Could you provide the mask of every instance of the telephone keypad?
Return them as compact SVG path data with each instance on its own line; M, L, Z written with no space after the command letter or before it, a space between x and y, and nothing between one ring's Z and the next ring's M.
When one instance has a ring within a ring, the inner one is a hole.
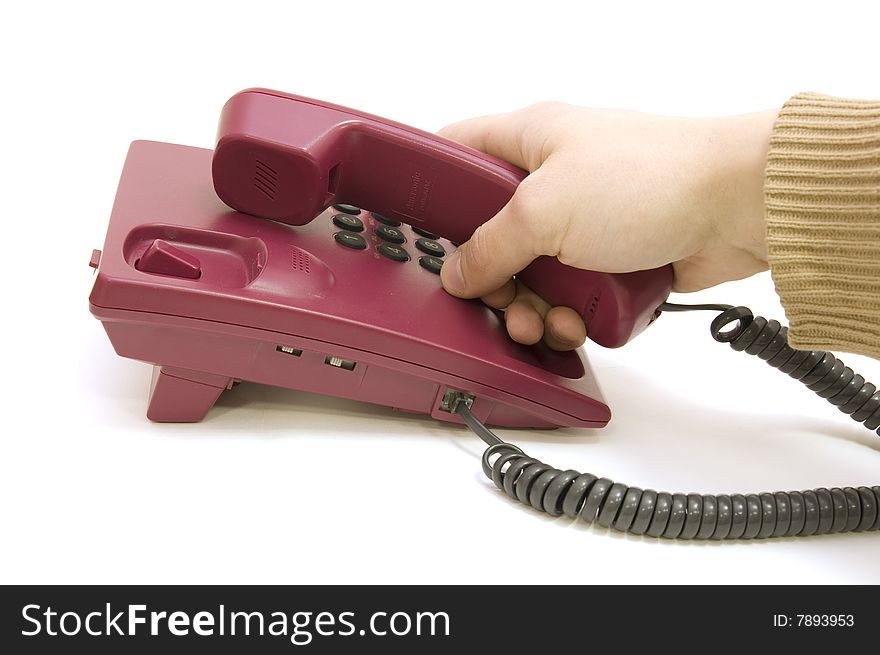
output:
M404 246L408 238L412 240L419 252L417 259L419 266L429 272L438 275L443 265L443 258L447 253L450 246L442 244L438 236L421 228L409 225L405 225L400 222L369 210L369 215L379 223L373 231L372 242L382 241L375 243L375 250L384 258L403 263L413 258ZM333 234L336 241L342 245L353 250L372 250L369 235L361 234L367 226L366 222L351 212L365 211L351 205L333 205L333 208L343 213L331 214L331 225L343 229ZM406 229L411 229L412 233L407 234Z
M357 250L361 250L366 249L367 245L365 240L361 235L354 232L346 231L341 231L334 234L334 238L337 242L346 247Z
M401 222L383 215L375 212L371 212L372 217L379 222L385 225L392 227L399 227L401 224Z
M395 244L403 244L405 241L405 237L403 232L397 228L385 225L382 225L375 229L375 234L385 241Z
M361 212L360 208L352 205L346 204L335 204L331 206L337 210L344 213L352 215L357 215Z
M354 216L346 214L337 214L332 217L333 223L338 227L346 230L350 230L358 232L363 231L364 227L363 222L358 218Z
M438 257L431 255L427 255L419 258L418 263L424 268L432 273L439 274L443 264L443 260Z
M445 256L446 252L443 246L436 241L431 239L421 238L415 241L416 247L424 253L438 257Z
M439 238L437 235L417 226L411 226L412 230L419 235L428 239L435 240Z
M410 259L409 255L403 247L389 243L383 243L377 246L377 251L384 256L394 261L401 262L405 262Z

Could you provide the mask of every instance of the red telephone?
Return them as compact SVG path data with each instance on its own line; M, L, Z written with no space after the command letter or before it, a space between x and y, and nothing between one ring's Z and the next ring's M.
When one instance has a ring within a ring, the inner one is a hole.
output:
M99 270L89 303L119 354L155 364L148 417L157 421L200 421L224 389L241 379L372 402L467 425L487 443L483 471L510 496L537 509L647 536L729 539L880 529L880 487L710 496L660 493L545 465L495 436L484 424L527 427L602 427L611 417L582 354L513 343L497 314L478 301L462 301L444 293L438 278L444 257L509 200L525 173L505 163L436 136L343 107L273 91L254 89L238 93L223 107L216 151L162 143L134 142L126 159L103 251L94 251L91 264ZM880 427L880 393L829 353L790 349L785 328L741 308L717 305L688 307L666 303L672 280L671 267L616 275L573 269L544 256L518 276L553 304L570 306L581 314L593 339L606 346L620 346L650 324L663 310L712 309L722 312L713 322L712 335L785 371L873 430Z

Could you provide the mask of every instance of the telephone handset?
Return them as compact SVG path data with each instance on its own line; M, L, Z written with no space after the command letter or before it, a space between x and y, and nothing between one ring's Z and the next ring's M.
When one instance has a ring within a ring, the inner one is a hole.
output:
M369 208L384 216L439 235L459 245L507 203L527 173L507 163L441 137L362 112L303 97L264 89L249 89L233 96L222 109L213 163L214 186L218 196L237 211L294 225L306 225L334 202ZM672 278L671 266L622 274L597 273L565 266L553 257L540 257L517 276L551 304L574 308L584 318L589 338L606 347L620 347L650 324L659 314L656 309L670 293Z
M525 173L502 162L426 133L345 108L272 91L251 90L235 95L223 109L216 151L140 140L131 145L121 177L103 250L94 250L90 263L98 273L89 301L118 354L154 364L147 417L155 421L200 421L225 390L242 380L360 400L466 425L487 443L482 469L506 494L541 511L574 517L635 534L672 538L738 539L880 529L880 486L732 495L671 494L632 487L590 474L552 468L496 437L485 424L521 427L603 427L611 417L582 351L560 352L513 343L497 313L477 301L462 301L444 293L438 277L444 258L508 200ZM715 310L711 336L790 374L869 429L880 429L880 392L828 352L792 350L784 327L741 308L722 305L683 306L665 302L672 281L670 268L614 276L570 269L543 257L522 273L523 280L551 302L575 307L588 323L590 336L606 346L621 346L663 311Z

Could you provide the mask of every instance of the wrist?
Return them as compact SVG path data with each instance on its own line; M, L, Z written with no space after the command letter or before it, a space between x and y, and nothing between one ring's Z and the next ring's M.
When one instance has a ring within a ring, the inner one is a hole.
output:
M776 109L751 114L713 119L708 168L711 177L714 232L725 245L750 256L767 267L767 248L764 191L764 180L771 135L777 114Z

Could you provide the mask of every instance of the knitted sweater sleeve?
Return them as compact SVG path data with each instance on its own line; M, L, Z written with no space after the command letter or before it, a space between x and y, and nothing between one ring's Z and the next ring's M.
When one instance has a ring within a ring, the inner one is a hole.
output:
M790 324L789 340L795 348L848 351L880 358L880 101L848 100L804 92L788 101L780 112L772 134L765 178L766 224L770 272Z

